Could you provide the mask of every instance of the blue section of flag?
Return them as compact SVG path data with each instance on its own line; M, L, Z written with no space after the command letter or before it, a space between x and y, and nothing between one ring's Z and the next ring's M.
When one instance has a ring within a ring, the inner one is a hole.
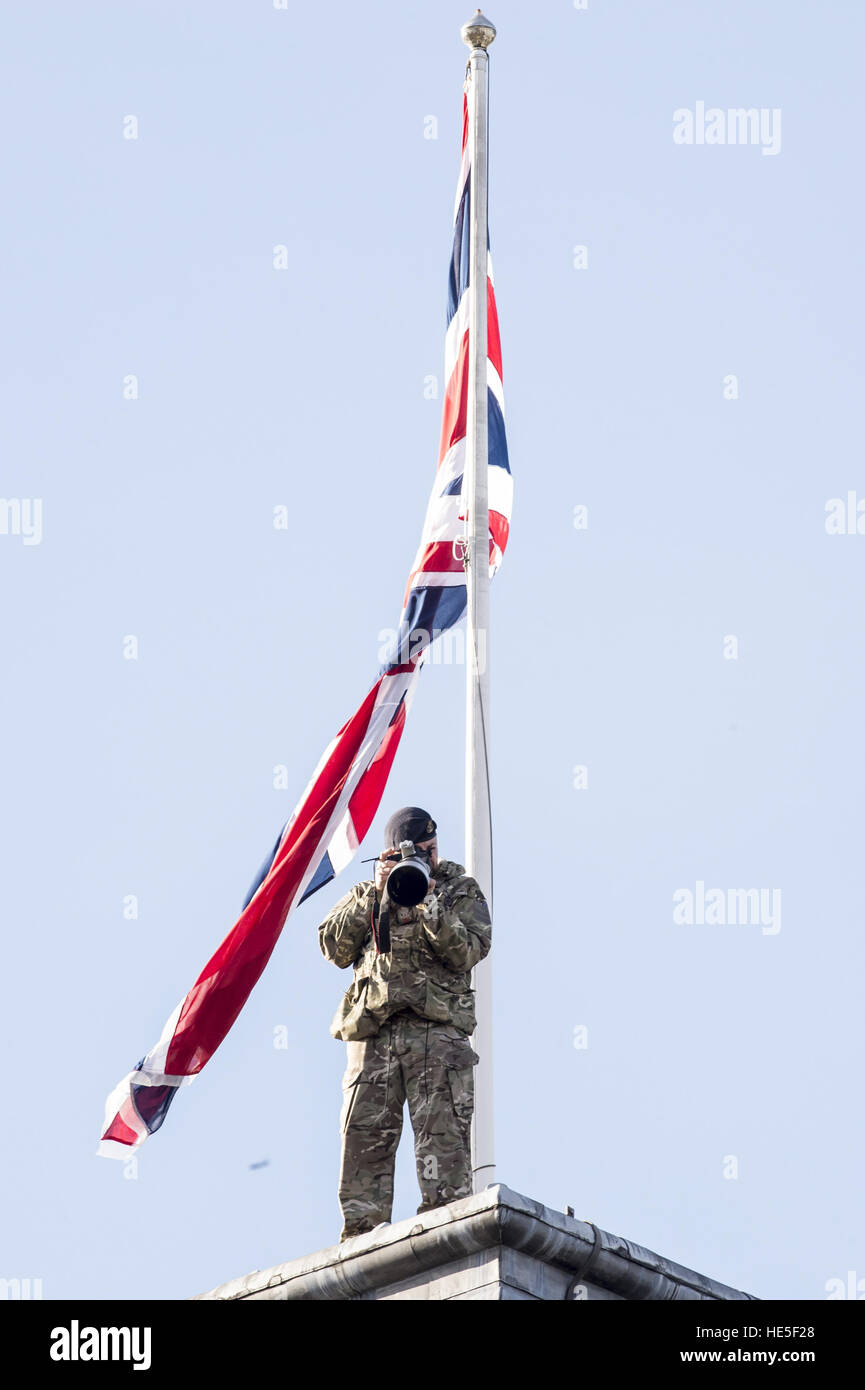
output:
M492 390L488 388L488 462L490 466L500 466L510 473L509 458L504 419L499 403Z
M417 658L435 637L458 622L464 611L466 602L465 585L461 584L445 586L438 585L420 586L413 589L409 597L400 626L387 651L387 659L382 663L381 674L394 666L404 665Z
M298 902L303 902L336 876L328 853L325 853L318 866L307 888Z
M468 286L469 276L470 180L469 175L457 212L454 231L453 249L448 278L448 300L447 323L449 324L456 311L463 293Z
M283 827L270 853L263 862L243 902L243 909L247 907L269 872L285 832L285 827Z
M177 1087L166 1085L161 1086L131 1085L132 1101L139 1116L146 1126L149 1134L153 1134L161 1127L172 1101L177 1093Z

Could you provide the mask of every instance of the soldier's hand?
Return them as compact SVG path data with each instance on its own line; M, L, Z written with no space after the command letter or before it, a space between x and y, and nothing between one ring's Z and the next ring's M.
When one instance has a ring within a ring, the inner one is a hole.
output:
M375 872L374 876L375 886L380 895L383 891L386 883L392 869L401 857L397 849L393 848L384 852L375 862Z

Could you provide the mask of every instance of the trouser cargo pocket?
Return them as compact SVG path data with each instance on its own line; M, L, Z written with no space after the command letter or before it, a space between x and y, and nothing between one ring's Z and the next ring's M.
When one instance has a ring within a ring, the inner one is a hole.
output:
M340 1118L340 1132L344 1134L350 1122L362 1084L362 1077L358 1075L347 1084L343 1084L343 1100Z
M472 1066L447 1069L447 1076L455 1114L458 1120L464 1124L468 1124L472 1117L474 1101L474 1076Z

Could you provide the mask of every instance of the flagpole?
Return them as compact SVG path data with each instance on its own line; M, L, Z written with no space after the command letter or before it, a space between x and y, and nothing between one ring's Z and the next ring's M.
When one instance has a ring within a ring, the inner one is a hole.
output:
M469 262L469 360L466 444L463 497L467 507L466 752L465 823L467 872L477 880L493 912L491 815L489 781L489 626L488 433L487 376L487 179L487 116L488 50L497 30L478 10L473 20L462 27L461 36L470 49L468 93L471 173ZM474 970L477 1013L475 1048L481 1058L477 1067L472 1135L473 1190L478 1192L495 1182L494 1140L491 964L489 957Z

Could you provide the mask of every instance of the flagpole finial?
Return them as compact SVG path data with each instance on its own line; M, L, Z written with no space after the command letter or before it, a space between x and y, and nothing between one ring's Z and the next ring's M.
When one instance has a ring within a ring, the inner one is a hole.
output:
M473 19L461 27L461 36L465 44L471 48L488 49L496 37L496 30L492 22L483 15L479 8Z

